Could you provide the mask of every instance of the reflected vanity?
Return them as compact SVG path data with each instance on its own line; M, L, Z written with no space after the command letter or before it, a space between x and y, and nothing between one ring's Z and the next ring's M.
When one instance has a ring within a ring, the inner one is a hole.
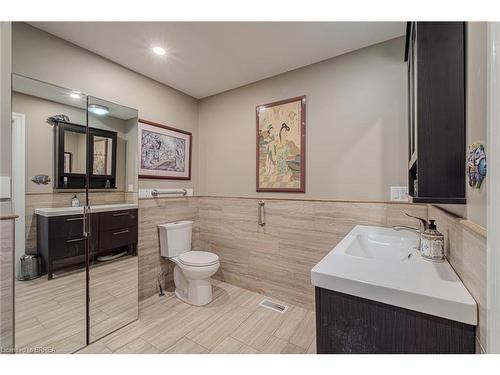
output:
M25 215L16 227L16 231L22 231L24 241L16 241L16 263L25 254L38 256L42 273L32 280L21 280L19 271L15 286L15 348L23 353L37 346L43 352L72 353L135 320L138 316L137 203L137 110L67 89L13 74L12 111L25 115L25 138L23 150L25 157L25 191L20 198L24 198ZM70 207L74 195L80 200L81 207ZM37 175L48 176L42 180L33 177Z

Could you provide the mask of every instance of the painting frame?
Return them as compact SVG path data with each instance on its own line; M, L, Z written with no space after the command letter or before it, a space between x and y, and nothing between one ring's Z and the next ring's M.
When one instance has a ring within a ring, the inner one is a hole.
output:
M276 192L299 193L306 193L306 95L299 96L290 98L256 106L256 192ZM261 186L260 169L261 158L260 137L261 124L260 123L260 111L295 102L300 102L300 159L301 167L299 181L299 186L295 188L278 187L280 188Z
M138 119L138 145L139 151L138 164L138 177L141 179L156 179L179 180L191 180L192 150L192 133L187 131L144 119ZM187 149L184 154L184 166L188 169L183 174L170 171L159 171L161 170L143 168L143 152L142 135L143 131L150 131L162 135L184 139L186 142L186 147Z

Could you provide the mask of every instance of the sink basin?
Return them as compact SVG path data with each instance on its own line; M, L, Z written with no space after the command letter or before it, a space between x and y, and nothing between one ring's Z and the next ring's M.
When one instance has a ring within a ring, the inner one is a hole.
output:
M319 287L428 314L445 318L477 326L477 307L476 303L448 262L433 262L423 259L417 249L419 241L418 234L406 231L398 231L388 228L369 226L357 226L311 270L312 284Z
M411 257L419 252L417 250L419 242L416 234L409 232L384 233L384 231L378 231L372 230L362 233L355 234L353 239L345 249L345 254L350 256L373 259L392 261L406 262L413 258Z

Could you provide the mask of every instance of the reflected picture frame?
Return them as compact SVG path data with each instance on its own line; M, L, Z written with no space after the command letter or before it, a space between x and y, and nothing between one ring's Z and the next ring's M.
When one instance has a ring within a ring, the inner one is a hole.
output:
M72 153L70 152L64 152L64 173L72 173Z

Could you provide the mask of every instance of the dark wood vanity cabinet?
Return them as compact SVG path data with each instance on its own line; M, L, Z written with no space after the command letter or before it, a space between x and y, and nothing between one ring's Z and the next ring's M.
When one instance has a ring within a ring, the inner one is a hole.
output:
M48 217L37 214L37 240L38 254L42 259L42 267L43 273L47 273L49 280L58 271L85 266L86 257L85 240L83 233L83 220L82 215L73 215ZM92 264L98 256L107 255L124 249L131 255L136 255L136 250L138 239L138 210L134 209L95 213L90 214L90 221L91 235L88 240L90 252L89 259Z
M415 203L436 203L465 204L465 162L466 158L465 103L465 22L410 22L407 26L405 57L408 70L408 103L409 153L408 158L409 194Z
M349 353L396 354L475 354L475 326L418 312L325 289L316 287L316 328L317 354L345 354Z

